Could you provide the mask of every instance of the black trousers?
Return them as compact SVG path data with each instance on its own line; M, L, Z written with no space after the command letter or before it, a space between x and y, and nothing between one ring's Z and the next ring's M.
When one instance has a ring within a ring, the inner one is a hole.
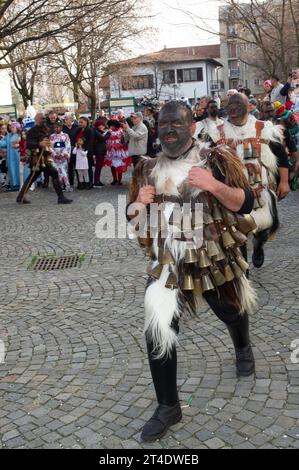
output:
M179 400L177 388L177 357L176 348L174 347L169 356L159 359L155 357L154 346L151 340L146 335L146 340L149 363L157 398L158 404L171 406L177 404ZM233 306L220 299L215 291L206 291L203 295L208 304L218 318L226 324L233 340L235 348L243 348L249 344L249 323L247 314L240 315L239 311ZM179 333L179 320L174 320L171 325L177 334ZM163 310L163 304L160 309Z
M36 181L36 180L43 171L48 178L52 176L53 186L58 197L62 197L63 193L61 185L59 179L58 171L57 170L52 164L48 163L45 168L43 168L35 172L35 174L31 169L31 173L25 181L20 191L17 199L20 200L22 199L28 190L32 183ZM30 182L30 186L29 185Z
M71 155L68 166L68 171L69 181L71 186L74 186L74 181L75 171L77 175L77 173L75 169L76 156L72 154ZM77 176L77 181L78 179L78 174Z
M88 164L89 168L88 169L89 181L92 186L93 184L94 179L93 168L93 157L88 157Z

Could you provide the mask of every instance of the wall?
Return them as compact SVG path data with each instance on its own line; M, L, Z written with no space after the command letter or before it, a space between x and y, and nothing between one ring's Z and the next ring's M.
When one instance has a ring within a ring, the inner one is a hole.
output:
M12 98L11 85L10 78L7 70L0 70L0 105L8 105L12 104Z
M211 64L201 61L193 62L187 62L164 64L157 68L157 65L152 64L135 67L128 70L128 75L147 75L151 74L157 77L158 85L158 92L161 89L160 98L162 100L166 100L183 97L191 99L198 98L204 95L210 94L209 85L210 80L216 78L215 71L215 67ZM192 82L177 83L175 91L173 86L169 85L164 85L161 87L161 83L163 75L163 69L169 70L178 69L197 68L202 66L203 70L203 81L201 82L196 81ZM115 75L110 78L110 90L112 98L134 96L138 98L145 96L154 96L155 92L155 88L151 89L133 90L122 90L119 77ZM124 69L121 73L125 76Z

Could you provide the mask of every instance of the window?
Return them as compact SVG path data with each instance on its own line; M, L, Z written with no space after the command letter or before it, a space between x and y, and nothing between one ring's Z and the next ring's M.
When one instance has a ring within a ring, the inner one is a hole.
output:
M128 90L149 89L153 89L154 87L154 76L152 75L137 75L135 76L128 76L122 77L122 88L124 91Z
M168 84L175 83L175 70L164 70L163 73L163 83Z
M229 57L233 58L237 57L237 45L235 44L230 44L229 43L228 48Z
M235 25L231 24L229 24L227 28L228 34L230 36L235 36L236 34L236 30Z
M202 67L198 67L200 68L182 69L178 69L177 72L178 82L180 83L184 82L203 81L203 71Z

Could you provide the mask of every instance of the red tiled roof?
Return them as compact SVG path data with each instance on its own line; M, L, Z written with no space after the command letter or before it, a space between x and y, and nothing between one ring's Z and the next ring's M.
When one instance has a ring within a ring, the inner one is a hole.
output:
M220 58L220 44L216 44L214 45L197 46L183 47L169 48L165 48L159 51L139 56L135 58L130 59L119 62L118 65L123 64L142 64L152 62L171 62L178 61L182 62L203 60L214 59Z

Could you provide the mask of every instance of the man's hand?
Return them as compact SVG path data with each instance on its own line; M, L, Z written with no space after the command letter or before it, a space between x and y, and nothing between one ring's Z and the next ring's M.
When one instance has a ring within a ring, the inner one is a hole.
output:
M284 182L280 182L280 183L277 189L277 195L279 199L281 199L285 198L290 191L290 189L289 184Z
M217 183L217 181L212 174L211 170L196 167L192 167L190 171L189 172L189 181L190 185L198 188L204 191L207 191L213 193L215 187L215 183Z
M140 188L138 196L136 200L136 202L143 203L141 204L147 205L154 202L154 198L156 193L156 191L154 187L150 185L148 185L141 188Z
M39 146L43 148L50 147L51 147L51 140L50 142L49 138L44 138L41 142L40 140Z

